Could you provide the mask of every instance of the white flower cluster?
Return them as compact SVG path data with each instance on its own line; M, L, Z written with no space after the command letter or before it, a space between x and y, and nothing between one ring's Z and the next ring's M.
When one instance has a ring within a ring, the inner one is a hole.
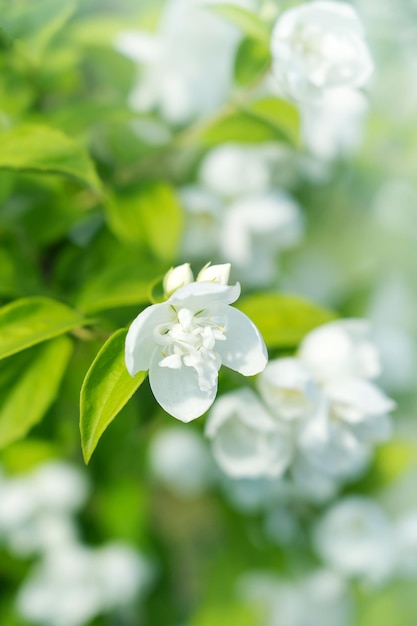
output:
M242 389L223 395L211 410L206 426L206 434L211 439L214 458L225 473L233 477L270 477L279 478L289 474L297 489L311 499L325 499L330 497L341 483L359 474L369 461L374 445L390 437L391 425L388 413L395 405L372 381L380 372L377 350L370 340L366 321L353 319L331 322L309 333L302 342L297 357L280 358L270 362L257 381L259 395L249 389Z
M300 241L303 230L303 220L300 206L288 193L277 187L275 178L278 171L285 169L285 153L277 146L269 143L253 146L228 143L215 148L206 155L201 164L199 174L199 183L181 188L180 194L182 203L187 215L187 223L182 246L182 256L193 259L216 258L230 260L239 279L247 286L258 286L271 284L277 276L277 258L280 251L293 247Z
M88 487L84 474L62 462L47 462L29 473L12 477L0 473L0 545L19 558L36 558L18 592L16 602L18 613L31 623L43 626L82 626L102 613L125 608L146 591L152 578L151 565L129 545L118 543L108 543L100 547L92 548L81 543L78 537L75 515L85 502L88 492Z
M365 41L363 28L355 9L347 3L324 0L316 0L285 11L278 19L273 30L271 44L274 77L281 91L299 103L302 119L303 138L308 149L314 156L326 161L353 151L360 144L364 117L367 111L366 98L357 90L367 83L373 71L372 59Z

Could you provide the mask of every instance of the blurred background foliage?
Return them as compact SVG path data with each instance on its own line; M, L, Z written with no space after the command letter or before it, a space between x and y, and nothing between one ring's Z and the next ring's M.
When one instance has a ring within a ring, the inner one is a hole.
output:
M146 304L169 267L189 260L181 247L188 220L179 189L198 180L200 165L211 148L232 142L257 146L269 142L279 147L277 183L303 207L304 237L280 256L278 278L261 289L241 279L244 292L240 307L260 326L272 356L289 353L310 329L337 316L370 318L378 331L386 367L386 388L398 403L394 440L381 446L368 473L343 491L376 497L394 514L416 506L417 444L415 370L417 274L415 268L417 233L417 165L416 102L417 4L409 0L395 3L358 0L355 4L363 17L377 68L369 92L369 109L361 146L353 153L324 163L310 154L301 135L299 110L288 101L258 89L271 60L262 33L291 2L263 2L259 8L260 24L244 21L234 27L237 42L227 99L213 112L172 124L157 107L139 113L128 104L132 88L145 69L117 49L116 40L122 31L156 31L167 1L103 0L0 0L0 304L6 305L20 298L48 298L71 308L58 314L65 328L14 354L7 352L10 320L0 321L6 356L0 363L0 463L3 476L22 477L44 463L59 459L72 464L89 477L90 497L76 517L81 541L93 547L119 539L150 559L153 579L145 600L139 596L130 610L106 613L83 623L93 626L209 626L266 624L265 607L250 603L235 590L238 579L247 571L265 570L281 578L296 579L320 564L309 540L310 528L323 510L321 504L294 505L298 531L290 542L274 542L266 532L263 511L241 512L227 496L227 489L218 475L197 494L177 493L152 472L150 450L154 436L173 421L155 402L146 382L102 437L87 470L83 468L79 429L79 394L85 374L105 340L118 328L126 327ZM376 590L352 585L357 626L416 626L415 580L391 582ZM0 540L0 622L8 626L30 626L16 606L16 597L36 558L23 557ZM407 347L397 352L384 340L394 327ZM233 373L223 372L220 379L221 392L240 386ZM204 431L203 419L189 425L173 424L179 430ZM227 12L219 10L218 20L231 23ZM228 262L224 249L212 261Z

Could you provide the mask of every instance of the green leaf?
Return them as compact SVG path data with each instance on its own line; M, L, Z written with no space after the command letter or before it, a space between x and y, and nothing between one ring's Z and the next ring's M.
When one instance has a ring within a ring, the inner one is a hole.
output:
M147 372L139 372L134 377L130 376L126 368L124 354L124 348L127 329L121 329L112 335L99 352L89 369L82 385L80 403L80 426L82 446L85 462L88 463L102 434L146 378Z
M270 65L270 52L268 47L262 42L250 38L246 38L242 40L237 51L235 61L235 76L238 83L244 85L251 83L262 76Z
M0 360L34 345L65 333L79 326L84 325L89 322L78 313L67 306L54 300L41 297L19 299L5 306L0 309Z
M254 143L268 141L278 141L298 145L299 141L299 115L295 107L290 103L274 98L265 98L239 109L232 108L220 118L216 118L199 132L197 137L190 138L197 139L210 146L225 142L239 142Z
M73 139L55 129L39 125L25 125L0 133L0 169L24 171L48 174L59 174L76 180L97 191L100 190L101 184L95 171L93 163L83 148Z
M248 109L251 115L263 120L282 132L294 145L298 145L300 141L300 115L298 110L292 103L273 97L267 97L253 102Z
M214 11L237 26L247 35L252 38L262 42L267 45L269 44L270 34L269 29L265 23L261 21L256 14L246 9L230 4L217 4L209 5L210 10Z
M356 622L358 626L368 626L372 625L385 626L414 626L417 622L416 584L414 580L399 580L395 581L388 586L386 585L379 590L375 590L372 594L368 593L359 605L359 614Z
M72 352L72 341L66 337L60 337L5 360L0 363L0 378L2 390L2 401L0 405L0 447L4 447L26 435L30 428L40 421L54 400Z
M184 216L180 205L171 186L163 182L150 182L141 185L129 193L122 196L114 197L106 206L108 222L111 229L122 240L132 243L139 243L146 241L154 255L163 261L168 262L173 262L176 258L183 230Z
M250 296L241 300L238 307L253 321L260 331L266 343L269 348L295 348L307 333L316 327L335 319L335 314L308 301L297 296L268 293L261 293Z

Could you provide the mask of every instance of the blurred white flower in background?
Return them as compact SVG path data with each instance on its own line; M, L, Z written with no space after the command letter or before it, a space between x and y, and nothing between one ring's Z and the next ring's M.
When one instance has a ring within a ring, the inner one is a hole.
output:
M364 36L362 25L353 7L345 2L315 1L287 10L278 19L273 30L271 40L271 50L273 61L273 72L283 92L297 100L308 101L320 100L330 90L337 88L357 88L366 84L373 70L373 63Z
M260 609L260 626L309 626L315 624L322 626L353 626L353 607L348 588L343 578L329 570L322 569L314 571L296 580L286 580L265 572L248 572L241 577L237 586L238 594L247 602Z
M15 477L0 478L0 537L13 552L25 556L47 550L54 550L57 546L76 540L77 532L71 516L80 509L85 502L88 494L88 483L84 474L75 468L62 462L50 462L42 465L29 474Z
M196 432L187 428L182 429L174 427L170 427L157 432L151 440L149 448L149 463L151 474L160 482L176 495L182 497L195 497L205 492L214 482L216 475L216 470L203 437Z
M47 554L41 562L34 567L20 589L17 598L17 607L23 617L40 626L82 626L98 615L128 605L147 589L152 578L152 570L148 562L127 545L109 543L103 547L94 549L80 545L68 545Z
M247 286L260 286L274 283L277 275L277 258L280 252L293 247L300 241L304 228L302 212L296 200L275 185L275 176L282 159L282 153L276 146L267 143L255 147L230 143L215 148L206 155L201 163L199 175L200 184L183 188L180 195L187 217L181 256L200 259L209 255L221 261L227 259L231 261L236 275Z
M213 111L226 100L233 78L234 55L241 35L238 29L210 10L210 2L206 0L170 0L166 5L159 24L158 32L154 35L139 31L129 31L119 34L115 42L116 48L142 65L142 73L130 96L130 103L133 109L140 111L158 110L167 121L176 124L183 124L196 117L206 115ZM249 0L236 0L230 4L248 7L253 7L254 3Z
M149 306L132 322L127 335L125 355L127 369L132 376L141 371L149 371L149 382L155 398L168 413L186 423L204 414L214 401L217 392L218 372L222 364L246 376L253 375L263 370L267 361L267 351L260 333L247 316L229 305L237 300L240 294L240 285L230 286L212 282L193 282L176 290L166 302Z
M347 89L334 89L320 102L307 102L301 104L301 130L304 143L311 154L315 157L327 161L352 154L362 143L365 117L368 110L368 102L362 93Z
M237 477L251 477L285 476L287 469L296 489L307 498L322 500L332 496L340 483L357 475L364 469L371 456L374 445L389 438L392 424L388 415L395 405L368 377L375 377L380 371L377 349L370 340L368 326L364 320L342 320L329 323L309 333L302 342L297 357L276 359L270 362L258 378L259 398L253 391L241 390L223 395L210 412L206 426L206 435L211 439L214 457L225 474Z
M349 578L356 578L369 584L381 584L390 578L395 570L397 546L394 537L393 527L381 508L371 500L357 496L351 496L338 502L327 511L317 525L313 534L313 542L316 550L326 564L340 574Z

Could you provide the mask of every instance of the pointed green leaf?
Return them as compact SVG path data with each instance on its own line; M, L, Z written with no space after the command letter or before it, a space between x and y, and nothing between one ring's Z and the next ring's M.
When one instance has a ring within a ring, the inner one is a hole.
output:
M0 363L0 385L1 391L0 414L0 447L4 447L26 435L32 426L40 421L54 400L72 352L72 341L66 337L60 337L5 360Z
M121 329L112 335L100 350L87 373L82 386L80 404L80 426L82 446L85 462L88 463L102 434L146 378L147 372L139 372L134 377L130 376L126 368L124 354L125 341L127 330Z
M65 333L77 327L89 323L81 315L67 306L54 300L42 297L35 297L16 300L0 309L0 360L34 345Z
M273 348L295 348L307 333L316 327L335 319L334 313L297 296L268 293L259 293L243 299L238 303L239 308L253 321L260 331L268 347Z
M260 78L266 71L270 65L271 59L269 48L262 42L247 37L242 40L239 46L236 54L234 71L237 82L241 85L246 85Z
M0 134L0 169L19 170L49 174L58 174L77 180L95 190L100 190L101 184L95 171L93 163L82 146L59 130L39 125L25 125L10 129Z

